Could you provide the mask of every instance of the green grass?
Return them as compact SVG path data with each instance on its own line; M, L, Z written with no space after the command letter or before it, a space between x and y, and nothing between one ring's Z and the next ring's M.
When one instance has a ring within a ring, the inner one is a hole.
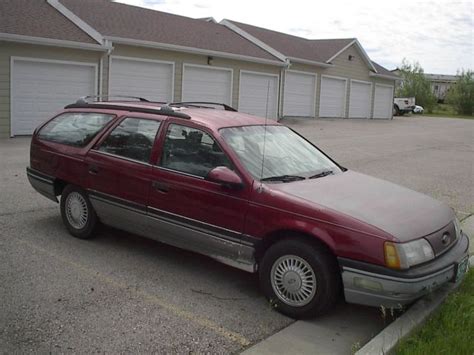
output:
M459 355L474 355L474 270L471 270L466 276L460 288L451 294L442 305L421 329L408 338L402 341L394 353L400 355L452 354Z
M453 118L474 119L474 116L464 115L460 115L455 111L451 105L447 104L436 104L435 108L434 108L432 113L428 113L426 110L423 116L444 117Z

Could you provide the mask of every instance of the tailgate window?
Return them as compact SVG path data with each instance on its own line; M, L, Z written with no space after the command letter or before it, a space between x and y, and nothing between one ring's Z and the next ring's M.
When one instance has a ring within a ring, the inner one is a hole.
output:
M46 124L39 132L38 137L40 139L77 147L84 147L91 141L104 126L114 118L115 115L95 113L87 113L69 112L58 116Z

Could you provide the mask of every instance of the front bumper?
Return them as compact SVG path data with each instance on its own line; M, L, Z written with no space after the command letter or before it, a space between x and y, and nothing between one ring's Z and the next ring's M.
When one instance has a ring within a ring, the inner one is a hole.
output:
M429 263L406 271L397 271L378 266L346 259L339 258L339 262L342 267L342 277L346 302L378 307L382 306L397 308L410 303L449 282L453 282L456 275L457 263L468 256L469 238L463 233L458 242L446 253Z

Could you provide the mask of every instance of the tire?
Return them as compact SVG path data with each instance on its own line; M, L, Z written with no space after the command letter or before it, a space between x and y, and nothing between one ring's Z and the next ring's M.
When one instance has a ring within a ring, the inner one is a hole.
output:
M301 240L287 239L273 244L265 253L261 261L259 271L260 285L264 294L277 311L296 319L311 318L328 312L338 300L341 289L341 279L338 265L335 257L323 248ZM287 292L293 290L293 294Z
M63 222L71 235L77 238L84 239L89 239L93 237L98 224L98 219L92 205L89 200L85 191L78 187L71 185L67 185L62 192L60 203L61 214Z
M396 116L400 116L400 111L397 105L394 105L393 110L393 115Z

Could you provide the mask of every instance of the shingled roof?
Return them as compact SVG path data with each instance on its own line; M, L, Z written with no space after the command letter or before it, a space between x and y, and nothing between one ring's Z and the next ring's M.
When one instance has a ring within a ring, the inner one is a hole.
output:
M275 31L238 22L231 20L224 20L235 25L249 34L273 48L285 56L323 63L327 61L339 51L350 43L355 40L354 38L336 39L328 39L312 40Z
M269 60L278 61L274 56L222 25L215 23L176 15L154 10L103 0L59 0L63 5L106 38L121 38L180 46L227 53Z
M377 70L377 74L385 76L393 77L395 79L399 79L399 76L377 63L373 61L372 62L376 69Z
M98 44L98 43L44 0L0 0L0 32L8 34L70 41L93 44Z

